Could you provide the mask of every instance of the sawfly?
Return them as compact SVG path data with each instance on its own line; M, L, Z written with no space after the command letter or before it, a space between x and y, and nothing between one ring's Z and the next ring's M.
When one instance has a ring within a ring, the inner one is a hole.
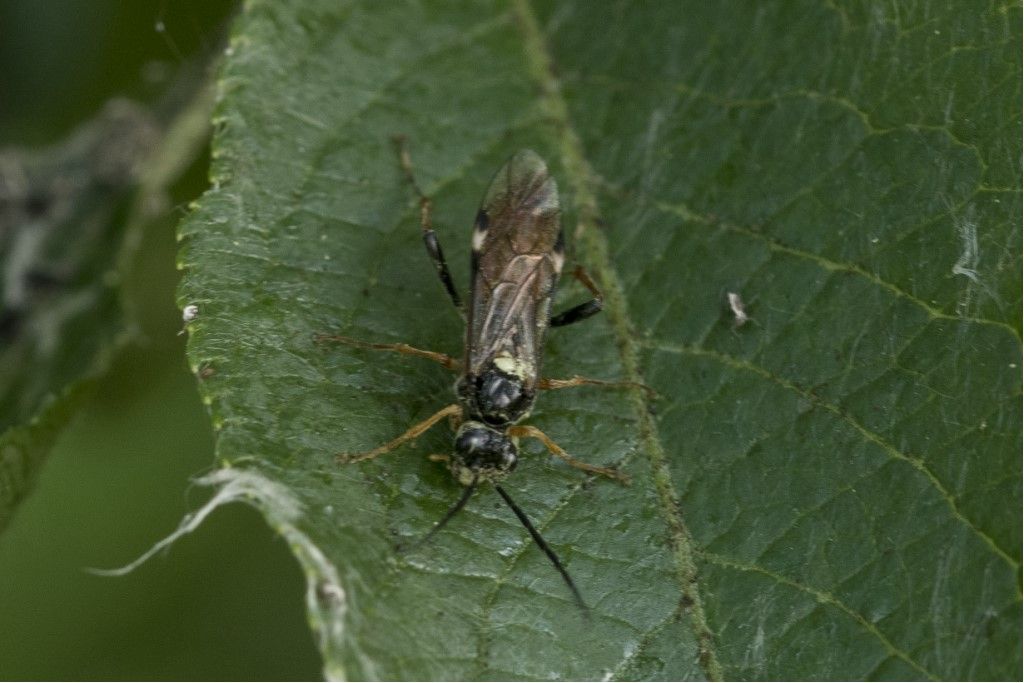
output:
M417 185L404 137L395 138L403 173L419 198L422 239L447 295L466 320L463 360L402 344L377 344L337 335L317 335L319 340L428 358L461 374L454 387L457 400L387 443L368 452L338 455L340 462L352 463L375 458L415 438L446 417L456 429L452 455L431 455L430 459L446 462L454 478L464 487L461 497L419 543L427 542L463 508L479 485L491 484L559 572L581 608L587 608L575 584L553 550L499 482L517 467L519 438L536 438L553 454L577 469L627 482L627 477L616 469L591 465L572 457L536 427L518 424L531 413L538 391L590 385L649 388L638 383L597 380L577 376L567 379L545 379L540 376L543 345L548 328L568 325L589 318L602 310L603 300L598 288L580 267L573 273L593 298L551 317L551 304L565 260L565 244L560 222L560 206L557 185L541 156L530 150L519 151L497 172L485 194L474 223L472 235L471 284L468 306L464 306L455 286L431 220L431 201Z

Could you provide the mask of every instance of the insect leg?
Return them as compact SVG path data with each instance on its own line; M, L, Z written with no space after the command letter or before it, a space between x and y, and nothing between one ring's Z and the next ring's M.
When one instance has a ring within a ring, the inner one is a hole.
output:
M600 386L608 388L619 388L623 389L634 388L638 388L644 390L648 394L650 398L657 398L657 393L650 387L641 383L629 381L612 381L586 378L579 376L574 376L568 379L555 379L551 378L541 379L538 382L538 387L543 390L550 390L570 388L587 385Z
M383 344L367 342L339 335L317 334L314 340L319 343L328 342L336 342L356 347L397 352L406 355L411 355L426 358L438 363L451 370L458 370L461 364L457 359L442 353L419 349L403 343L393 344Z
M575 468L619 480L623 484L630 484L630 479L627 475L614 468L595 466L572 457L540 430L532 426L524 425L518 425L509 428L508 435L515 437L535 438L542 442L551 454L560 458Z
M452 404L440 410L425 420L411 428L401 435L381 446L372 450L361 453L342 453L335 456L338 461L344 463L352 463L372 459L397 448L404 443L416 438L438 422L446 417L460 414L462 409L458 404Z
M443 253L441 246L432 226L431 211L432 206L431 201L423 192L416 181L410 156L404 135L397 135L393 138L398 150L400 165L408 181L418 196L420 205L420 219L423 241L428 254L433 262L439 277L455 307L464 315L462 301L456 289Z
M598 289L582 267L578 266L574 269L573 276L588 289L593 296L591 300L578 305L551 318L549 323L551 327L565 326L586 319L600 312L603 308L603 297Z

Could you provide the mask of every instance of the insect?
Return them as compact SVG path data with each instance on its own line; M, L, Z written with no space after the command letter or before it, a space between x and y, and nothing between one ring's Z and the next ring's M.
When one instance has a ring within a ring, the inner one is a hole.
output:
M574 377L567 379L545 379L540 377L543 343L548 328L565 326L588 318L603 310L601 293L580 267L573 273L593 298L551 317L551 302L566 258L557 185L541 157L529 149L518 152L497 172L483 198L472 232L471 285L468 307L463 305L432 224L430 199L418 187L404 137L396 138L402 170L419 198L423 242L449 298L466 320L463 360L402 344L378 344L336 335L318 335L318 340L423 357L461 374L455 385L457 400L387 443L367 452L338 455L340 461L350 463L376 458L421 435L446 417L456 429L452 455L430 455L431 460L446 462L454 478L464 487L462 495L420 543L428 541L464 507L478 486L489 482L503 499L561 575L580 607L585 608L581 595L559 558L499 482L517 467L519 438L536 438L553 454L577 469L627 482L628 478L616 469L592 465L572 457L538 428L518 423L530 414L539 390L562 389L587 385L648 388L641 384Z

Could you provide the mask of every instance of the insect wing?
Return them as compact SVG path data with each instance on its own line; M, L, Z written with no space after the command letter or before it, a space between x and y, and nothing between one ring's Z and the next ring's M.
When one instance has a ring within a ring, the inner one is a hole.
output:
M491 363L504 372L522 378L525 389L533 389L539 372L540 354L549 318L551 300L564 262L564 251L557 186L544 161L535 152L524 150L517 153L499 170L486 193L474 227L472 247L472 284L466 343L466 367L471 374L479 374Z

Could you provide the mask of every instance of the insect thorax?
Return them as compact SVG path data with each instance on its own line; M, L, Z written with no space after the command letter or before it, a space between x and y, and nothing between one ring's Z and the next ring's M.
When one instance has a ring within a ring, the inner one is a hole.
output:
M527 387L523 378L496 363L490 363L479 376L467 373L457 382L456 391L460 402L466 410L469 417L495 427L501 427L514 424L528 415L535 400L535 392Z

